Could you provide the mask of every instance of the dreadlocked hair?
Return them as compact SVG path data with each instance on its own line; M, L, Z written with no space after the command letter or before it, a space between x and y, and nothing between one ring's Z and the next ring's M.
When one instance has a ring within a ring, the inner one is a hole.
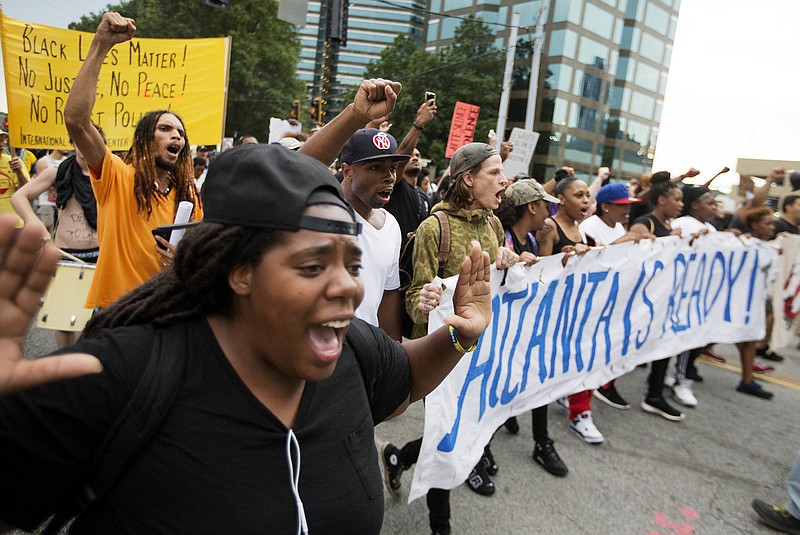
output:
M153 150L156 129L159 118L163 115L168 113L174 116L184 125L183 121L175 112L168 110L157 110L146 113L138 122L134 134L132 146L125 156L124 162L133 166L135 172L134 189L138 212L147 214L148 219L152 212L153 200L157 194L153 189L153 185L158 175L156 160ZM175 192L175 205L176 211L180 201L188 201L194 204L200 203L200 199L194 182L193 165L188 137L184 134L184 145L178 156L175 170L170 172L172 187Z
M284 231L240 226L230 226L205 222L197 227L187 231L177 250L173 266L161 272L96 315L88 322L81 338L91 338L97 335L101 329L144 324L151 324L156 327L165 327L213 313L221 314L230 317L233 312L233 292L227 279L231 271L238 266L258 264L266 251L283 242L288 233Z

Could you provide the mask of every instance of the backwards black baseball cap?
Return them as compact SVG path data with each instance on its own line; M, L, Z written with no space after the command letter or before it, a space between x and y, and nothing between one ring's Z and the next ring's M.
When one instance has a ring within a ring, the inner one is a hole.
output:
M347 142L342 149L340 159L342 163L352 164L370 160L389 158L395 161L407 160L411 156L397 153L397 143L395 139L392 135L374 128L364 128L356 131Z
M295 231L302 229L339 234L357 235L362 227L359 223L333 220L309 216L303 213L307 206L318 204L331 204L343 207L355 220L352 208L345 200L339 184L326 165L308 156L285 148L278 144L253 144L240 146L225 151L209 166L202 194L204 217L203 221L221 224Z

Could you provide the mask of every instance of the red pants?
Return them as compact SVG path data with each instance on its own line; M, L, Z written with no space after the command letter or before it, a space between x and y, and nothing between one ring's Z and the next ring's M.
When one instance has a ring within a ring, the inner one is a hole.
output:
M570 420L575 419L580 414L587 411L591 411L591 401L593 394L593 390L588 390L580 392L568 396L569 402Z

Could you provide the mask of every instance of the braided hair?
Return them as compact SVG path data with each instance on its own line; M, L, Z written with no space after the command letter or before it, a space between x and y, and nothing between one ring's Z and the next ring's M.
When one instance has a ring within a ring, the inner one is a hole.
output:
M158 175L156 160L153 149L154 145L156 127L161 116L168 113L174 116L184 125L183 121L175 112L168 110L157 110L146 113L138 122L134 134L132 146L125 156L124 163L132 165L135 171L134 190L138 212L147 214L148 219L152 212L153 200L156 195L153 185ZM178 157L176 170L170 173L175 191L175 205L176 211L180 201L188 201L194 203L199 203L200 199L194 183L194 171L188 136L184 136L185 143Z
M150 323L157 327L164 327L213 313L218 313L230 317L233 312L233 292L227 279L231 271L238 266L258 264L265 253L271 248L284 243L290 233L273 229L225 225L205 222L197 227L187 231L177 250L173 266L163 271L126 295L92 318L85 327L82 338L95 337L101 329Z
M670 172L662 171L652 175L650 182L650 188L647 194L649 203L653 206L657 206L659 197L670 195L671 191L678 188L677 184L670 181Z

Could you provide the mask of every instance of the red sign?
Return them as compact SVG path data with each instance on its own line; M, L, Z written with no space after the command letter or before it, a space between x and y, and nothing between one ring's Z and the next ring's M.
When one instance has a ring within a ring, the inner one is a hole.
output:
M451 158L455 151L464 145L473 142L480 108L480 106L474 105L458 101L455 106L445 154L446 158Z

